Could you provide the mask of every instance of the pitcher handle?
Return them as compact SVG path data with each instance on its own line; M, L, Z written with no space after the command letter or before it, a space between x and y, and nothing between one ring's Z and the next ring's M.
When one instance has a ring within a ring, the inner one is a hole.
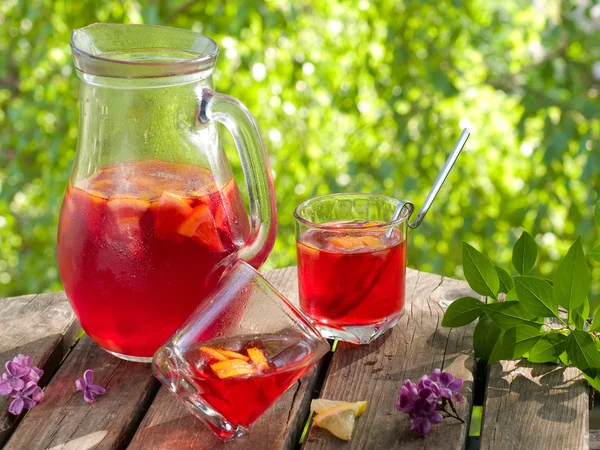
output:
M200 97L200 107L199 120L204 123L214 120L223 124L233 136L241 161L248 189L250 212L250 234L244 245L238 253L238 258L242 259L257 268L265 261L273 247L277 229L275 192L267 152L259 129L255 119L246 107L238 100L233 97L215 92L207 88L203 88Z

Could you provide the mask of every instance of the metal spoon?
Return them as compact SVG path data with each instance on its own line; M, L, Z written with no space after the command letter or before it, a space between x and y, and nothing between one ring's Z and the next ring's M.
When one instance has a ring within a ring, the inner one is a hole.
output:
M408 223L408 228L415 229L420 225L436 197L452 168L468 139L470 132L465 127L462 132L452 151L448 157L442 169L438 175L414 222ZM400 216L403 210L407 207L408 213L406 217L407 222L415 209L413 203L407 200L404 200L399 203L394 212L391 221L397 220ZM386 237L391 237L394 228L390 228L386 233Z

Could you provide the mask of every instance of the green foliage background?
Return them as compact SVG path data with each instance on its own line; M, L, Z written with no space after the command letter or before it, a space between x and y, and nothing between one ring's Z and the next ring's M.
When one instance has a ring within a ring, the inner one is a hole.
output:
M280 227L276 248L265 267L279 267L295 263L293 209L299 202L314 195L340 191L380 192L421 204L461 127L468 125L474 134L423 225L410 236L409 266L450 276L461 276L461 238L471 242L501 266L510 267L511 249L522 228L529 230L542 247L537 271L546 276L577 235L582 234L587 250L598 237L592 222L592 206L598 198L600 180L600 7L589 1L471 0L404 0L356 1L337 0L165 1L104 0L100 1L2 0L0 12L0 297L61 288L54 257L57 217L73 159L78 131L77 84L68 44L71 30L96 21L161 24L193 29L215 38L222 50L214 77L216 89L240 98L257 117L270 152L278 198ZM240 176L239 165L229 145L236 172Z

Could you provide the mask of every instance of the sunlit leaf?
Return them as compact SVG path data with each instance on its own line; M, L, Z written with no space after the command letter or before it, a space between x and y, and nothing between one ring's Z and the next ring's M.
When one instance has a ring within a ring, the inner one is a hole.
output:
M552 332L543 335L528 352L527 358L531 362L539 363L552 362L556 363L559 359L559 357L565 350L567 337L564 335L556 332Z
M535 345L542 335L542 332L537 328L527 325L519 325L504 332L501 337L496 343L488 361L489 364L503 360L515 359L521 357Z
M534 326L538 325L534 322L535 317L529 313L516 301L504 301L506 302L488 304L481 307L483 311L495 324L503 330L507 330L516 326L523 325Z
M514 282L512 277L502 268L498 266L493 266L499 278L500 283L498 293L503 293L507 294L510 290L514 288Z
M521 307L534 316L539 317L558 317L558 305L553 295L552 287L545 281L539 278L527 276L515 277L515 288Z
M495 270L493 265L487 257L470 245L463 241L463 267L466 279L472 289L481 295L497 298L496 294L499 287L499 278Z
M568 336L566 350L569 358L573 364L588 376L592 378L595 378L600 367L600 355L591 337L587 332L580 330L575 330Z
M502 332L502 330L487 316L482 316L479 320L475 328L473 338L473 344L475 356L485 362L489 359L491 353L496 343Z
M483 314L481 307L484 303L472 297L464 297L456 300L451 303L445 313L442 320L441 325L445 327L460 327L468 324L476 320L479 316Z
M554 296L559 305L565 308L569 312L573 311L583 303L588 294L590 287L590 278L580 236L571 247L555 272L553 288Z
M534 238L527 232L525 230L517 241L513 249L512 259L513 265L519 274L526 275L532 268L535 264L537 257L537 245Z

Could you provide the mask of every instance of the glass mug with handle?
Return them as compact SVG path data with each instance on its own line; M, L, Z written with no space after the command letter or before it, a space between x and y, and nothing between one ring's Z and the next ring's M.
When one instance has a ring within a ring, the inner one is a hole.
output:
M124 359L148 362L161 344L168 339L215 287L225 268L240 258L258 269L273 248L276 231L276 209L274 189L265 147L254 118L237 99L212 91L212 75L219 48L213 40L200 34L175 28L141 25L96 24L73 31L71 42L77 72L82 82L80 90L80 129L76 157L60 214L57 252L60 275L68 298L85 332L104 349ZM218 123L222 123L232 134L240 156L249 194L249 218L219 138Z

